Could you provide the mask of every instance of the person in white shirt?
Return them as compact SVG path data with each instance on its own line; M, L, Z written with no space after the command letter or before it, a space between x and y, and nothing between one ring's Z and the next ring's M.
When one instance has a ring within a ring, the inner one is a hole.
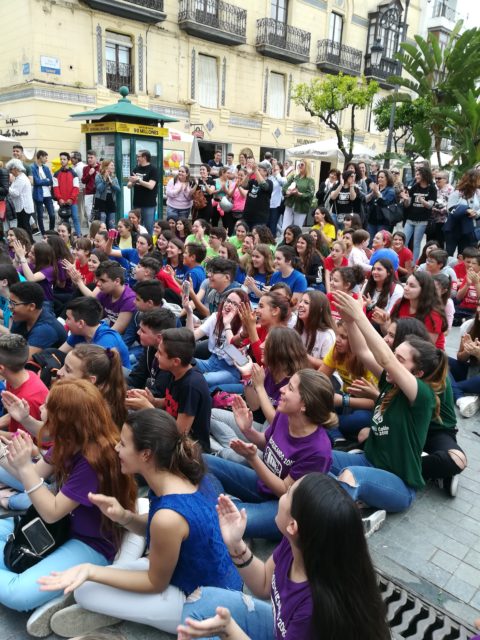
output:
M7 163L6 168L13 177L9 190L9 194L12 200L17 218L17 226L24 229L28 234L33 244L32 230L30 224L30 217L34 212L34 206L32 194L32 186L26 174L24 165L19 159L12 159Z
M85 196L84 192L85 190L85 186L82 181L83 170L86 165L82 160L82 154L78 151L72 151L70 156L72 167L79 179L79 192L77 200L78 213L80 222L84 219L88 225L88 221L85 206Z

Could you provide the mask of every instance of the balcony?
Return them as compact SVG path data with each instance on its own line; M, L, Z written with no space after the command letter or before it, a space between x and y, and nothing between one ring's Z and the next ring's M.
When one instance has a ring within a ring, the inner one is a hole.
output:
M434 5L432 15L428 20L427 27L429 31L435 31L442 30L447 32L451 32L456 22L460 19L460 15L451 7L447 1L443 0L437 0Z
M166 13L164 13L164 0L83 0L90 8L116 16L146 23L157 23L166 20Z
M382 58L379 66L372 66L371 61L371 55L367 54L365 57L365 67L364 74L367 79L376 80L383 89L393 89L394 85L388 82L389 77L397 75L399 70L399 63L394 60Z
M349 75L360 76L362 60L362 51L336 42L331 40L320 40L318 43L318 50L316 64L318 69L326 73L338 74L340 72Z
M117 92L121 86L127 86L132 95L134 92L134 69L132 65L124 63L116 63L116 62L106 60L106 76L107 88L116 92Z
M295 64L299 64L308 62L309 58L311 35L309 32L288 25L283 22L275 20L271 18L262 18L257 21L256 49L260 54L278 59Z
M191 35L207 40L228 45L240 45L246 43L246 28L247 10L220 0L180 0L180 5L178 17L179 27Z

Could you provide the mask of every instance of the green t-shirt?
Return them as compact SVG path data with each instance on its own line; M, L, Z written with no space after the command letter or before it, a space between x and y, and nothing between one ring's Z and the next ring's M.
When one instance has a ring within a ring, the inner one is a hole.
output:
M229 242L233 245L234 245L237 250L237 252L241 249L243 244L243 240L241 240L235 235L228 238L228 242Z
M429 430L434 431L446 429L447 430L456 430L457 423L454 405L454 400L453 393L449 377L447 375L445 390L439 395L440 405L440 420L436 420L433 418L430 424Z
M380 405L386 393L393 388L392 384L387 382L385 371L380 378L379 388L381 392L376 402L373 414L371 430L364 449L367 460L377 468L386 470L398 476L409 486L415 489L421 489L425 484L422 476L421 457L435 405L435 395L431 387L421 380L417 379L418 390L416 400L411 404L403 392L399 391L394 397L384 412L381 412Z

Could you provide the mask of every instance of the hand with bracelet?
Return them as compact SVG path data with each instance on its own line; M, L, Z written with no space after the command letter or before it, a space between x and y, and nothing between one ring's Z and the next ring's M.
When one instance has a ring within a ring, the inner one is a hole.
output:
M245 509L239 511L231 499L223 494L220 494L216 508L218 515L220 528L224 542L235 565L239 568L244 568L250 564L253 560L254 556L247 545L243 540L243 536L246 528L247 518Z

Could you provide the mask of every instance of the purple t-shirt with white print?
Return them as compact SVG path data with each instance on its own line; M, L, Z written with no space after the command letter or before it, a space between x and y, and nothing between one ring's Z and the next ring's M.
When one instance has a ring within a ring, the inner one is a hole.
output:
M290 580L288 576L293 560L293 556L289 541L285 537L272 553L275 566L272 578L271 595L274 619L275 640L313 640L313 634L311 630L311 622L313 609L311 591L308 581L298 583Z
M128 312L135 313L136 311L135 303L136 295L134 291L127 285L125 285L125 289L119 299L115 301L112 300L112 296L101 292L96 295L97 299L103 306L105 314L105 318L109 326L113 326L118 318L119 314L122 312Z
M331 444L326 431L321 425L311 435L300 437L293 437L289 432L287 415L277 412L272 423L265 432L266 445L262 457L264 464L277 476L284 480L289 474L292 479L296 480L311 472L317 472L328 473L332 462ZM259 491L265 494L273 495L272 491L259 479L257 483Z

